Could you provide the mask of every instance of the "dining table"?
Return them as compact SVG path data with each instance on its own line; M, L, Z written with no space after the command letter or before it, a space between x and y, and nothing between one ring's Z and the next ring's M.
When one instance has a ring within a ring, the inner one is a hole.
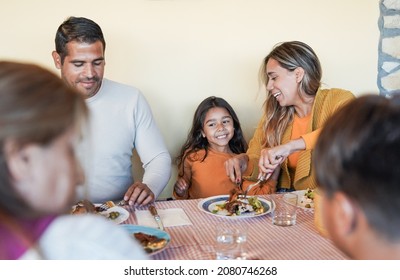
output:
M310 208L298 207L296 224L291 226L279 226L272 224L271 213L243 218L219 216L202 210L200 206L204 200L198 199L176 200L156 200L154 204L159 211L163 209L181 208L190 220L190 224L184 225L165 227L164 231L170 235L170 242L164 249L149 257L155 260L216 260L215 247L215 230L222 222L247 228L247 259L260 260L343 260L348 259L333 243L330 239L320 234L317 229L314 222L314 209ZM137 217L135 213L139 210L148 210L147 206L138 207L123 206L130 213L129 218L121 224L127 224L138 225ZM277 202L282 198L282 194L260 195L259 197L265 200Z

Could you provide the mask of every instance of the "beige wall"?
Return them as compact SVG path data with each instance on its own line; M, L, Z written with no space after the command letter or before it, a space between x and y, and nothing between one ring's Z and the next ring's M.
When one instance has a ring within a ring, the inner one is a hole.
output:
M320 57L324 72L323 81L326 87L336 87L349 89L357 95L378 91L376 83L379 32L377 22L379 15L379 5L377 0L157 0L118 0L114 1L88 0L70 0L66 1L48 0L0 0L0 59L12 59L38 63L55 71L50 54L54 47L54 35L59 24L70 15L89 17L99 23L107 40L106 62L106 77L140 87L147 98L164 136L170 153L175 157L188 131L195 108L201 100L210 95L222 96L235 108L244 128L246 138L250 139L260 116L264 95L258 91L257 73L262 59L277 42L289 40L301 40L311 45ZM174 173L162 197L169 197L172 185L175 179Z

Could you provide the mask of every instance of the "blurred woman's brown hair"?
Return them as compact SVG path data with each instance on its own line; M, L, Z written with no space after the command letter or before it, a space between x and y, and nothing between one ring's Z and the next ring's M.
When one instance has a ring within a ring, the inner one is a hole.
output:
M5 61L0 61L0 214L20 217L35 216L35 214L15 190L12 186L12 178L5 158L4 147L6 140L11 139L19 148L31 143L46 146L68 129L75 126L79 127L80 122L87 118L88 112L87 108L82 97L72 89L67 87L60 78L51 72L37 65Z

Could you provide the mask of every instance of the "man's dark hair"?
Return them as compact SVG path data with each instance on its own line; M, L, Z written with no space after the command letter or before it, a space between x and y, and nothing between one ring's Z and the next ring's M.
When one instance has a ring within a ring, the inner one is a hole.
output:
M72 41L75 41L87 43L93 43L99 40L103 45L103 51L105 51L106 45L102 31L99 25L93 21L89 19L82 17L68 17L59 27L56 33L55 42L56 52L60 55L61 59L61 63L63 64L65 58L68 54L67 51L66 44Z

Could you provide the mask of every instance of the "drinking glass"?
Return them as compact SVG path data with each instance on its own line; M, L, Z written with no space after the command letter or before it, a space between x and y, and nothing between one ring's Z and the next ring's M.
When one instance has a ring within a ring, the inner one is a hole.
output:
M243 260L247 258L246 244L247 242L247 229L243 227L237 225L225 223L219 223L216 228L215 242L216 260Z
M296 213L297 211L298 195L293 193L285 193L282 198L281 200L276 200L275 203L275 208L272 213L272 221L274 225L283 226L291 226L296 224L296 220L297 216Z

